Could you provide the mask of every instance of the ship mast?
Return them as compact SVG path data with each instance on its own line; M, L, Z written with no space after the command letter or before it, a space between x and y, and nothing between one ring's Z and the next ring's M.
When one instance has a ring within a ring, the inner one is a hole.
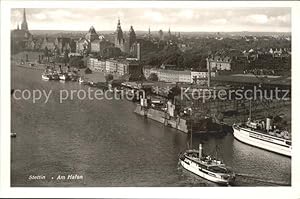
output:
M191 129L190 132L191 136L190 143L191 141L190 145L192 149L193 147L193 143L192 134L193 136L192 130L193 126L192 125L193 125L193 121L191 121Z
M249 104L250 108L249 113L249 118L251 122L252 111L251 108L252 110L251 104L251 100L250 98L250 103Z

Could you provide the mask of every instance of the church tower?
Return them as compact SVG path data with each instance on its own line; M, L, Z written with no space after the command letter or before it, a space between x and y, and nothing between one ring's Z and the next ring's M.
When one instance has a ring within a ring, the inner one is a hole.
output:
M28 32L28 26L26 18L25 8L24 7L23 14L23 19L21 25L21 30L27 30Z
M129 48L130 50L132 46L136 41L136 36L135 32L133 28L133 26L131 26L129 32Z
M125 45L124 47L125 40L123 36L123 32L120 24L120 19L118 19L117 30L116 28L115 37L115 47L116 47L120 48L123 53L125 50Z

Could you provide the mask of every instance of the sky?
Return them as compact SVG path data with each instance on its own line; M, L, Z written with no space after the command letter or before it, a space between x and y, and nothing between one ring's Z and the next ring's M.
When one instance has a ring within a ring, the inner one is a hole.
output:
M131 25L136 30L143 30L147 31L149 27L153 31L157 31L161 29L167 31L170 27L171 31L190 32L231 32L240 31L263 32L291 32L291 8L263 8L258 8L181 8L127 8L91 8L87 9L73 8L26 8L26 14L29 30L74 30L87 31L91 26L95 26L96 31L115 30L117 23L119 17L123 31L128 31ZM15 29L17 25L21 23L23 14L23 9L11 9L11 29Z

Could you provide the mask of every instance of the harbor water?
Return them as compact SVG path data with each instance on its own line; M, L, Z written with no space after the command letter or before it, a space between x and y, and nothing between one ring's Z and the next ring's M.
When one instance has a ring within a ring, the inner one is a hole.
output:
M86 85L81 85L76 82L41 81L41 71L12 66L12 81L10 86L14 89L29 90L38 89L52 92L47 103L41 100L34 103L29 100L11 100L11 124L12 132L16 133L17 137L11 139L11 186L97 186L101 187L136 186L218 186L186 171L178 164L178 154L186 149L189 138L187 134L165 126L160 123L144 118L134 113L135 104L126 100L99 100L79 99L67 100L62 103L59 102L59 90L64 89L68 90L89 89ZM208 137L197 135L193 135L193 146L197 149L199 142L203 143L203 152L209 154L216 154L237 174L235 186L291 186L291 159L287 157L252 147L234 139L232 133L227 133L226 136ZM58 176L83 176L76 179L65 179ZM35 179L35 176L43 176L39 179Z

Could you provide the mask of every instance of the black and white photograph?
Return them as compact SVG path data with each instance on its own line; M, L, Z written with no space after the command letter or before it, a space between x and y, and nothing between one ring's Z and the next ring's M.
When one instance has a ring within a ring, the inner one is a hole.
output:
M157 1L135 4L131 2L115 3L110 6L101 1L76 6L69 3L45 6L36 3L11 4L8 11L6 32L10 35L6 49L10 55L8 65L2 66L7 68L9 76L4 86L10 90L7 108L10 112L5 118L11 132L0 132L9 135L7 156L10 161L7 175L10 188L115 187L177 187L215 187L233 189L233 187L275 187L292 188L292 160L296 152L293 147L295 136L294 125L298 118L292 118L292 80L294 45L292 6L246 6L225 6L226 2L206 5L171 1L166 2L160 7Z

